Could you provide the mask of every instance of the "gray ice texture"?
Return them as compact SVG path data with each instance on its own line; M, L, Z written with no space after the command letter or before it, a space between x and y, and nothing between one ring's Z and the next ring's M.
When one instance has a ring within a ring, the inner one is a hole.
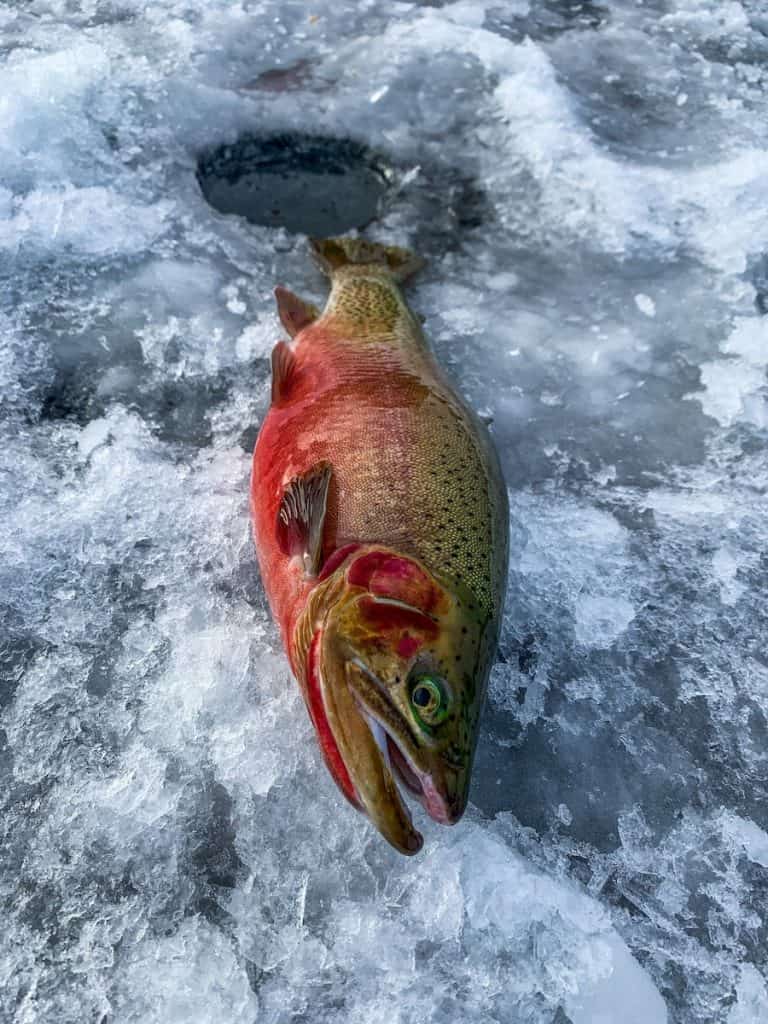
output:
M0 1021L24 1024L761 1024L768 1020L768 643L766 578L768 219L768 17L760 0L658 0L414 3L378 0L27 0L0 8L0 332L1 476ZM343 801L323 766L258 582L248 517L249 450L269 400L269 351L280 334L270 290L279 282L318 302L325 288L300 236L212 210L195 180L198 153L248 134L291 131L356 139L392 161L391 193L368 237L412 246L430 261L410 293L439 355L470 402L492 421L510 491L512 551L507 606L467 817L453 830L423 820L425 852L403 860Z

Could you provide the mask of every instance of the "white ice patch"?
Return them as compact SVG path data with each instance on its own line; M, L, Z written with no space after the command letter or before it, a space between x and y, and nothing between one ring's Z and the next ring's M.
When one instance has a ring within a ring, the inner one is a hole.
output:
M736 990L737 999L730 1009L727 1020L727 1024L763 1024L768 1014L768 985L757 969L752 964L744 964L740 970L740 975Z
M576 993L564 1003L573 1024L615 1024L620 1021L624 1024L666 1024L668 1017L667 1009L660 995L646 973L632 956L624 943L616 933L607 938L601 951L610 961L610 973L587 990Z
M106 50L95 42L73 37L63 39L61 48L56 46L56 33L48 30L40 48L25 46L12 49L0 77L0 166L14 188L26 190L37 182L89 184L98 175L93 164L108 159L108 145L99 125L89 118L86 111L93 97L109 78L112 65ZM28 25L20 29L22 36Z
M85 255L103 255L117 252L124 254L142 251L164 231L166 220L173 206L171 201L163 200L150 204L133 203L110 188L94 186L88 188L38 189L28 194L14 204L12 215L0 220L0 248L16 252L32 247L46 251L69 250Z
M267 320L248 325L238 336L235 343L235 353L239 362L248 363L255 359L268 357L275 343L275 329L270 321Z
M579 596L575 605L576 636L577 642L589 646L607 646L624 632L635 616L635 608L632 602L617 594L607 595L593 595Z
M228 1021L255 1020L259 1013L259 1001L249 984L233 944L219 929L197 919L183 921L174 933L166 937L149 936L133 942L125 964L117 973L114 1001L114 1024L199 1024L211 1020Z
M721 598L724 604L732 605L736 603L747 588L737 578L738 570L744 566L744 561L740 556L740 552L731 545L725 544L717 549L712 557L712 568L721 588Z
M768 380L765 373L768 362L768 327L762 318L755 317L738 319L732 332L720 347L724 358L703 363L701 367L701 381L704 387L704 394L696 393L687 397L698 399L706 414L715 418L725 427L742 420L763 429L768 424Z
M674 10L664 14L661 20L662 24L671 26L675 29L687 29L708 40L717 40L735 35L742 36L749 27L749 20L744 5L736 0L726 0L722 2L710 0L678 0Z
M598 904L568 884L555 884L516 856L505 851L499 842L490 836L475 835L474 850L483 863L482 871L465 859L462 873L465 884L464 898L469 926L484 936L491 949L516 948L527 933L536 946L548 977L547 989L559 1001L574 1024L611 1024L620 1019L631 1024L666 1024L667 1010L654 985L629 951ZM533 995L530 975L518 973L508 991Z
M484 4L476 3L472 0L455 0L455 2L447 4L442 8L442 14L456 24L474 28L480 28L485 20L486 13Z
M656 313L656 308L654 300L649 296L643 293L639 293L634 296L635 303L640 312L649 317L654 317Z
M722 824L723 832L733 844L743 848L750 860L768 869L768 834L753 821L742 818L732 813L724 812L722 816Z
M518 495L513 498L513 511L527 535L524 548L519 556L518 570L527 580L526 586L534 589L542 603L564 602L572 614L577 643L586 647L607 648L623 633L634 618L635 610L631 597L637 578L633 578L626 546L628 534L613 516L593 508L561 500L553 505L546 496Z

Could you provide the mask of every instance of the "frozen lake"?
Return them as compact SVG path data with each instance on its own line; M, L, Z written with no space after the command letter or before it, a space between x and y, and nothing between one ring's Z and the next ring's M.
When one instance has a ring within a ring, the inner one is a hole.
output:
M768 18L761 0L652 0L418 3L275 0L32 0L0 9L0 502L0 894L0 1021L18 1024L480 1024L766 1024L768 924L768 381ZM280 333L270 290L279 282L320 303L326 288L295 229L351 210L373 238L411 246L429 262L408 293L441 360L494 432L510 491L512 552L507 608L466 819L450 831L416 815L426 850L403 860L340 797L325 767L265 605L248 528L249 451L269 399L269 351ZM270 205L271 189L243 186L228 163L253 155L248 140L290 136L333 138L360 174L340 196L331 179ZM257 204L266 225L213 209L211 201Z

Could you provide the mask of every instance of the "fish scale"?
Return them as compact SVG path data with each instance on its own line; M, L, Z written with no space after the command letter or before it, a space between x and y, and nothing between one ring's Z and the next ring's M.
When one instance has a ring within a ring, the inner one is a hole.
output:
M506 503L495 456L473 414L450 389L426 345L420 328L405 306L395 284L373 278L368 267L357 276L348 271L333 292L328 312L311 329L312 358L322 349L333 362L335 380L305 413L305 431L311 436L313 457L332 460L344 498L330 519L328 535L331 546L353 539L397 541L441 575L466 584L485 614L498 613L503 583L494 567L504 563L492 554L506 534ZM351 450L340 438L362 437L362 447ZM363 431L357 409L369 409ZM367 453L375 447L378 460L372 464ZM404 311L395 319L391 310ZM382 320L371 318L380 311Z

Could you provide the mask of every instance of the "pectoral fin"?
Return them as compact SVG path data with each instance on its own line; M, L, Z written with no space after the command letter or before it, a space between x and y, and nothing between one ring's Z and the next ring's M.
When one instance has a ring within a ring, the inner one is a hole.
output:
M282 551L291 556L301 556L307 576L316 577L322 564L322 552L323 530L326 513L328 493L333 470L328 462L320 462L304 473L292 479L286 488L279 507L277 519L277 537Z
M287 399L295 369L295 357L289 345L282 340L276 344L271 353L272 385L271 383L271 400L273 404L279 404Z
M299 332L318 318L319 314L318 308L312 304L305 302L293 293L279 285L274 291L275 297L277 302L278 314L282 324L291 338L295 337Z

